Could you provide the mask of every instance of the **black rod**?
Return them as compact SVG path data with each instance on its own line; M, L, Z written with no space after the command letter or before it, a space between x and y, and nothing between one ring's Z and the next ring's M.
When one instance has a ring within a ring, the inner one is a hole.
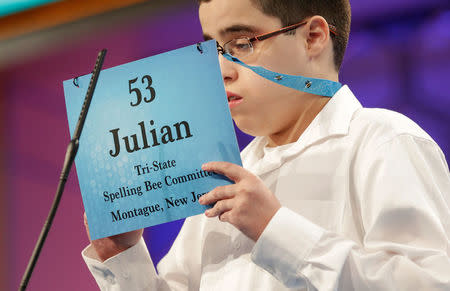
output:
M99 74L106 54L106 49L104 49L99 52L90 82L82 108L80 114L73 136L67 148L63 167L54 200L46 221L43 227L23 277L19 289L21 291L25 291L47 236L50 229L62 196L69 173L78 149L79 140L87 114L98 79Z

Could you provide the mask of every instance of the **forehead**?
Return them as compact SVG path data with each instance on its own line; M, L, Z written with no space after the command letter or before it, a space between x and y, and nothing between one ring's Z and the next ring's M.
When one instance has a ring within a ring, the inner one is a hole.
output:
M278 18L266 15L261 11L249 0L213 0L211 1L202 3L199 8L199 17L205 37L220 40L224 39L230 34L234 34L242 32L248 32L257 34L273 30L280 27L281 22Z

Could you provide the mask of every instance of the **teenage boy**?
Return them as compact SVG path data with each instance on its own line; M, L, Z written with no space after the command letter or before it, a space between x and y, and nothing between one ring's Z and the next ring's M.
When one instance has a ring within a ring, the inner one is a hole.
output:
M141 236L142 230L94 241L83 253L86 262L102 290L423 290L450 290L449 238L450 234L450 177L445 159L437 144L413 122L400 114L384 110L363 108L346 85L341 88L330 97L308 93L307 89L324 83L336 84L350 29L350 6L347 0L200 0L199 15L205 38L217 40L224 55L219 58L232 116L239 128L256 137L242 153L243 167L223 162L212 162L204 165L202 169L224 174L236 184L217 188L202 197L200 204L216 204L203 215L187 218L171 249L155 270ZM290 88L281 82L287 75L308 77L303 88ZM273 80L268 80L264 74L272 72L281 73ZM247 66L259 66L268 70L261 74Z

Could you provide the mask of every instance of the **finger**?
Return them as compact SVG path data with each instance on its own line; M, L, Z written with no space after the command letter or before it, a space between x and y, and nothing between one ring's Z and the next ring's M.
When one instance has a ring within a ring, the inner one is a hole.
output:
M230 217L231 211L226 211L219 215L219 217L218 217L220 221L225 222L229 222L231 223L230 221Z
M205 205L212 204L220 200L233 198L236 192L236 186L237 185L233 184L232 185L220 186L217 187L211 191L201 197L200 196L199 202L200 204Z
M84 220L84 224L87 228L88 227L87 218L85 211L83 215Z
M84 211L84 223L86 230L86 231L89 241L91 241L89 228L86 214Z
M222 200L216 203L214 207L204 212L207 217L213 217L221 215L223 213L231 210L233 205L233 200L231 199L225 199L227 200Z
M202 166L202 170L206 171L213 172L223 175L227 177L231 180L235 182L237 182L241 180L248 174L247 170L246 170L240 166L232 163L220 161L214 161L216 162L211 162L203 164Z

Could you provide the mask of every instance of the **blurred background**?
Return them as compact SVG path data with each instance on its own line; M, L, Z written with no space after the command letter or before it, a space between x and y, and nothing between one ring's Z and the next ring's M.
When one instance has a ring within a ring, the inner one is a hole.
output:
M107 0L49 1L30 0L10 1L1 0L0 5L0 235L0 290L17 290L20 281L53 199L69 137L62 81L91 72L99 49L108 48L104 69L191 44L203 40L197 13L196 0ZM403 113L415 121L431 135L441 147L448 160L450 153L450 92L445 86L450 82L450 5L448 0L396 0L360 1L352 0L353 18L351 36L341 75L341 82L348 84L364 106L388 108ZM31 279L28 290L99 290L81 258L80 252L88 243L83 224L83 209L76 173L72 171L53 226ZM167 252L182 223L182 220L146 229L145 236L155 264ZM238 137L241 149L252 139L238 132Z

